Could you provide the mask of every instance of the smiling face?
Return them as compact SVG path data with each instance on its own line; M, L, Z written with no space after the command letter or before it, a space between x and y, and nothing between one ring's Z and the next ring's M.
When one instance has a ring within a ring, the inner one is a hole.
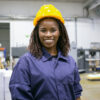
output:
M49 49L55 50L57 46L57 42L59 38L60 34L59 29L57 22L53 19L45 19L41 21L39 27L39 38L41 43L45 48L51 50Z

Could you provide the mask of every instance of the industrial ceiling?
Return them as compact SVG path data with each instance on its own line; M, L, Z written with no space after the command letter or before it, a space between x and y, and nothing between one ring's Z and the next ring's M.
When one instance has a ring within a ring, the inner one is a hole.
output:
M82 2L83 3L87 1L88 0L0 0L1 1L50 1L63 2Z

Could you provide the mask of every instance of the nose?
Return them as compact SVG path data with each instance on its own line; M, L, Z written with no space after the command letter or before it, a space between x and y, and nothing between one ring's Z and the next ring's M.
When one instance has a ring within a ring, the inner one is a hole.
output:
M52 35L50 31L47 31L47 32L46 36L49 37L53 36Z

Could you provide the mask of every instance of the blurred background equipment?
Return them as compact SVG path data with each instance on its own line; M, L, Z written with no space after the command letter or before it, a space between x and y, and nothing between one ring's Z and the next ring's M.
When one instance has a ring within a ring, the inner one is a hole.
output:
M11 100L11 95L9 89L9 83L12 72L11 70L1 69L0 70L0 100Z
M0 46L0 69L4 69L2 68L6 67L6 49L5 48L1 48Z

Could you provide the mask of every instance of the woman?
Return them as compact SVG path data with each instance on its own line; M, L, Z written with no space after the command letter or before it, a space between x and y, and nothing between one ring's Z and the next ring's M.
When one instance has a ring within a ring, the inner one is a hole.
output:
M70 47L68 35L66 29L64 25L64 20L61 14L58 9L57 9L52 5L43 5L38 12L35 19L34 18L34 23L35 27L31 35L29 47L29 52L22 56L16 65L13 71L13 73L10 82L10 89L12 97L12 100L80 100L80 98L82 90L80 83L79 84L80 79L77 67L75 62L73 58L70 56L68 54Z

